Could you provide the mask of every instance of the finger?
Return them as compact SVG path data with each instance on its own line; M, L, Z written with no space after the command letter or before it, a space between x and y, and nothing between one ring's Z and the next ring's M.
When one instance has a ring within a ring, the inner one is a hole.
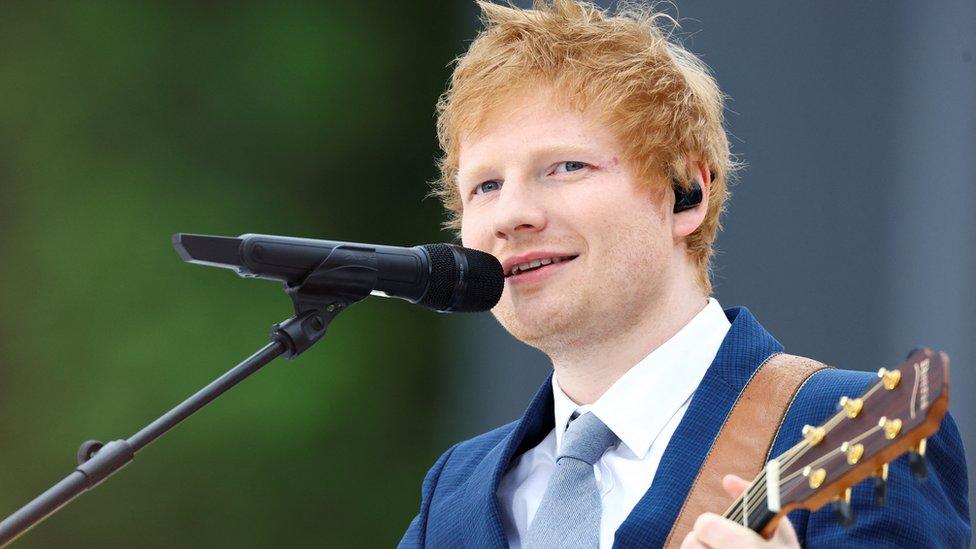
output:
M704 513L696 520L693 531L698 542L708 547L718 548L733 547L760 547L765 541L759 535L747 528L713 513Z
M688 533L681 544L680 549L709 549L698 540L694 532L694 531Z
M789 519L784 517L779 523L770 541L772 542L775 547L784 547L799 548L800 546L796 533Z
M726 475L722 480L723 489L733 498L738 498L750 484L749 482L735 475Z

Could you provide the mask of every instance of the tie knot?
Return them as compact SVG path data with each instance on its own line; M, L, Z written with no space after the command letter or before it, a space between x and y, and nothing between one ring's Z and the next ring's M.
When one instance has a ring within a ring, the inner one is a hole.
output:
M601 420L592 413L588 412L570 422L563 437L562 445L557 460L567 457L579 460L591 465L595 463L609 447L617 443L619 439Z

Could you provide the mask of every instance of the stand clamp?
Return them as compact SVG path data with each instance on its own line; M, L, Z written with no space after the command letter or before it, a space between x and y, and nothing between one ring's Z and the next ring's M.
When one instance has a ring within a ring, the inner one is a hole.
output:
M283 355L286 359L293 359L323 337L331 321L347 307L367 297L375 286L378 276L375 254L349 253L350 246L338 246L300 282L293 284L284 283L285 290L294 304L295 316L272 327L272 339L281 342L287 350Z

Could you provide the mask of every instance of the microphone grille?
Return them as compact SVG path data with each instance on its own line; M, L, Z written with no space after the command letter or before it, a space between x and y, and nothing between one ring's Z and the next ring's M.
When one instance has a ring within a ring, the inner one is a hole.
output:
M428 253L431 263L430 271L431 275L427 292L418 303L424 306L440 311L449 308L457 284L459 271L454 255L449 245L443 244L429 244L422 246Z
M461 297L459 304L455 306L454 310L462 312L477 312L490 310L497 304L503 292L505 282L502 266L496 257L490 254L476 250L460 247L454 247L467 258L468 268L466 272L466 290Z
M490 310L500 299L504 286L504 275L499 261L491 254L458 246L443 244L431 244L422 246L431 258L431 277L428 291L418 303L439 311L464 312L478 312Z

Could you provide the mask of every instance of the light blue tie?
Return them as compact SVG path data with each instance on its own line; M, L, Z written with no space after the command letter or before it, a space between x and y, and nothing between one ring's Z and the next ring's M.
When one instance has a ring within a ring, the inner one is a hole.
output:
M595 548L599 546L602 506L593 466L608 448L618 442L619 438L598 418L592 413L586 413L570 423L563 437L561 450L556 460L555 470L550 479L538 510L528 529L524 543L526 549L572 548Z

